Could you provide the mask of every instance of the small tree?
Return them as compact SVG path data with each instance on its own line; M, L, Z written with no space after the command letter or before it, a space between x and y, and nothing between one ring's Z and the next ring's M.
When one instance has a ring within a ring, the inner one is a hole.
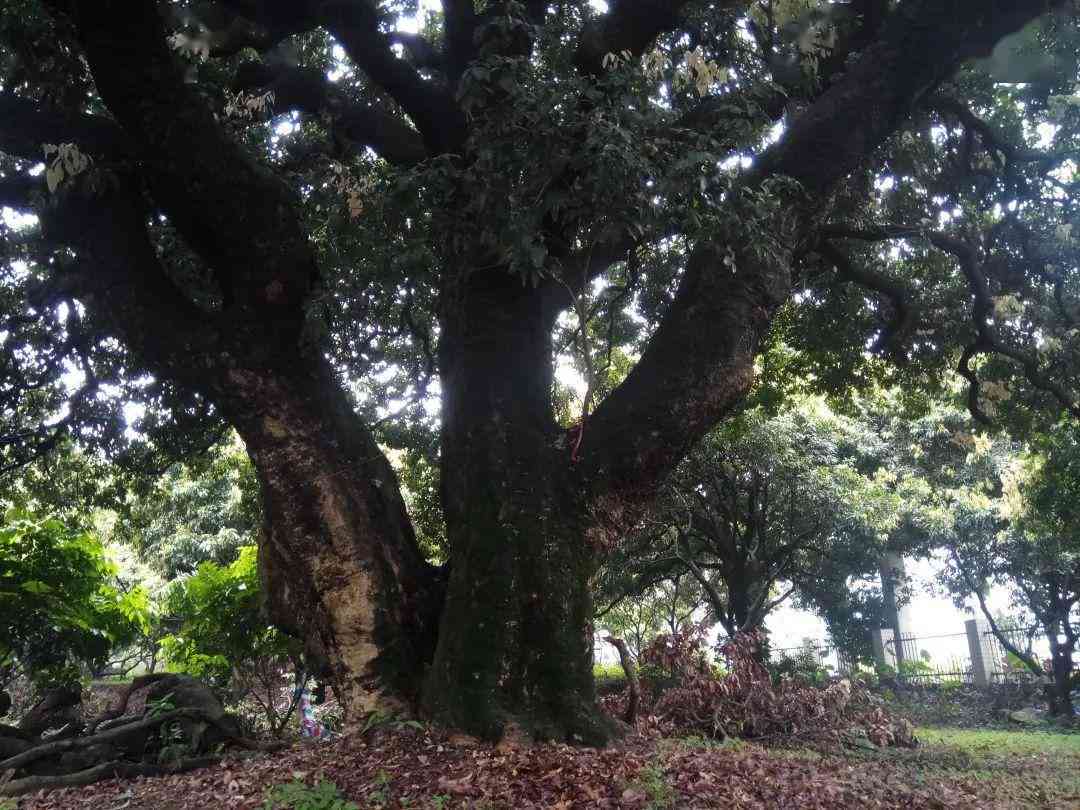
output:
M173 625L175 631L161 639L162 654L168 663L231 693L235 700L251 699L258 705L272 734L279 737L296 706L296 695L283 701L283 694L289 686L288 672L302 672L299 643L270 626L262 610L256 547L244 546L235 561L226 566L204 561L193 576L176 581L165 598L166 623Z
M1019 457L987 448L982 455L997 459L997 482L974 481L953 495L954 530L948 536L950 564L943 577L958 598L974 597L1000 644L1037 676L1046 672L1028 646L1020 643L1016 633L991 612L986 598L989 584L1007 587L1016 611L1038 625L1049 641L1051 653L1051 676L1054 682L1050 702L1051 712L1068 717L1075 714L1070 692L1079 681L1072 665L1080 635L1080 482L1080 432L1069 424L1035 436L1029 453Z

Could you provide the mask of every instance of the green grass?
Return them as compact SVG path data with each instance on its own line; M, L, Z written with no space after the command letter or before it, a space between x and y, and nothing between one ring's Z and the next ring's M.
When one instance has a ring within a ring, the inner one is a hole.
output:
M943 727L919 727L916 733L923 745L912 751L899 751L891 756L920 779L928 774L970 779L992 787L996 795L1009 798L1010 806L1040 808L1080 807L1080 733L1053 730L971 729Z
M1012 755L1044 754L1058 756L1080 757L1080 733L1040 730L967 729L941 727L919 727L916 732L919 739L928 747L950 747L964 751L976 758L989 756L994 758Z
M594 677L598 694L604 695L617 692L624 688L626 682L625 673L619 665L606 665L596 664L594 667Z

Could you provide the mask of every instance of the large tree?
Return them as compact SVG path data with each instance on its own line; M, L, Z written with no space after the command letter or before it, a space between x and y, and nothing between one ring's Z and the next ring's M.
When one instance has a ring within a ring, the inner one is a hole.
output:
M5 220L4 466L16 465L73 434L116 451L123 443L114 413L128 398L147 402L150 428L175 419L187 450L220 435L222 420L239 432L258 471L265 523L259 551L276 621L300 634L352 713L387 695L420 696L432 715L490 738L515 721L544 736L595 740L604 734L593 703L589 578L611 542L637 520L662 476L748 393L763 340L780 308L787 334L841 306L842 366L862 363L865 343L931 367L965 345L959 367L972 383L972 410L981 416L977 357L998 352L1034 395L1073 401L1033 348L1032 320L993 311L1002 291L1052 312L1054 289L1067 316L1073 291L1069 247L1052 229L1073 216L1066 165L1077 127L1067 0L781 2L777 0L611 0L602 12L587 2L445 0L421 35L395 31L394 19L412 3L365 0L154 2L22 0L0 11L0 150L5 154L0 203L40 217L40 229ZM381 375L351 385L389 357L417 370L417 386L439 374L441 486L449 575L425 562L370 415ZM618 314L633 299L648 310L648 338L624 381L606 391L585 322ZM558 424L552 362L557 319L569 309L579 318L577 349L589 383L577 425ZM1073 338L1045 318L1036 331L1066 353Z

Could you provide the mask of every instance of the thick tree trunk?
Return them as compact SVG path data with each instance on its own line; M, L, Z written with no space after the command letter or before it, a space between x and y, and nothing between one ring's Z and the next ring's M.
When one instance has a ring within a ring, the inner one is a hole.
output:
M227 372L225 390L217 400L244 440L260 479L264 510L260 560L272 620L301 637L310 656L321 666L348 712L354 716L387 700L417 697L423 669L434 649L435 616L440 596L436 573L419 554L394 472L367 429L355 415L345 393L325 362L297 357L291 363L277 363L271 368L233 368Z
M443 502L450 548L450 579L435 659L425 692L426 707L438 719L485 738L497 738L514 725L536 737L598 742L607 737L607 726L596 709L592 671L591 596L587 583L596 563L596 554L585 539L586 521L575 491L566 435L553 420L551 325L534 290L503 270L468 283L445 310L441 340L441 365L443 400L442 461Z

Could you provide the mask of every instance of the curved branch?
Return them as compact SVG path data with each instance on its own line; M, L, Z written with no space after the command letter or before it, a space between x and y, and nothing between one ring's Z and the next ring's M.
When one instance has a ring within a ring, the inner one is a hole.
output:
M636 515L647 495L698 438L742 402L754 378L754 356L777 308L789 298L791 251L808 237L831 189L872 154L939 82L953 74L968 57L990 49L999 39L1065 0L1033 5L1026 0L987 0L965 15L933 0L896 5L878 41L838 80L790 125L779 142L767 150L726 200L730 223L692 251L676 297L635 368L595 411L581 453L582 486L588 489L602 519L616 524ZM747 244L761 236L748 236L739 209L752 221L756 207L743 195L780 176L796 181L801 193L781 190L788 213L757 224L756 233L772 236L773 245Z
M474 34L477 21L474 0L443 0L443 6L447 61L448 65L448 78L452 81L459 79L465 68L475 55Z
M985 423L989 421L988 417L978 406L978 379L970 364L971 360L980 353L991 352L1008 358L1019 364L1029 382L1036 388L1054 397L1062 407L1075 417L1080 418L1080 405L1065 390L1061 385L1048 379L1040 370L1036 357L1007 344L998 335L993 322L994 308L989 286L974 249L965 242L938 234L928 234L927 238L936 246L956 257L974 298L973 319L978 339L965 349L957 371L969 381L969 408L976 419Z
M1051 152L1025 148L1010 141L989 123L976 116L965 103L955 98L942 94L935 94L924 103L928 108L957 119L970 132L977 133L987 149L1000 151L1008 162L1051 164L1070 157L1071 153L1058 155Z
M98 159L119 160L133 155L134 145L122 128L113 121L100 116L68 113L47 107L33 100L20 97L10 92L0 92L0 151L36 163L44 158L43 143L75 143L82 152Z
M370 147L391 164L410 167L426 159L428 154L420 134L399 117L376 105L361 105L350 99L319 70L281 64L271 65L248 61L239 67L234 86L241 90L268 89L274 92L274 105L278 110L295 109L307 115L327 118L335 136L359 147Z
M860 228L841 225L830 225L822 228L821 233L826 236L871 241L883 241L900 238L923 238L940 250L955 257L973 298L972 322L976 332L976 339L965 347L957 366L957 371L968 383L968 408L974 418L981 423L990 424L991 420L978 403L980 385L977 374L971 364L980 354L993 353L1010 359L1020 365L1026 378L1035 388L1051 395L1072 415L1080 417L1080 406L1061 385L1047 378L1041 371L1036 357L1004 342L994 327L994 304L989 284L974 247L957 238L914 226L894 225Z
M1046 12L1065 6L1065 0L1052 0L1034 4L1025 0L987 0L961 15L949 4L925 0L899 4L889 17L878 40L867 48L857 62L801 115L792 122L784 138L762 156L751 173L751 181L779 174L796 179L809 194L823 194L836 182L858 167L941 82L952 76L965 60L989 52L998 41Z
M895 340L911 330L917 318L917 310L910 300L910 291L902 284L879 273L874 272L865 267L857 265L844 253L828 241L821 241L817 247L817 251L834 266L840 278L876 292L889 301L894 311L894 315L884 327L872 347L873 352L878 353L891 346L895 357L902 360L902 354L897 346L892 346Z
M194 29L193 37L204 41L212 57L230 57L247 47L262 53L269 51L289 36L317 28L318 22L308 2L284 3L261 0L218 0L218 2L205 2L169 9L174 25Z
M692 0L610 0L607 13L587 23L581 35L575 58L575 65L582 74L597 76L603 72L603 61L606 54L628 51L635 57L641 56L659 35L675 29L680 21L685 7L691 4ZM734 6L740 4L740 0L725 0L721 6Z

